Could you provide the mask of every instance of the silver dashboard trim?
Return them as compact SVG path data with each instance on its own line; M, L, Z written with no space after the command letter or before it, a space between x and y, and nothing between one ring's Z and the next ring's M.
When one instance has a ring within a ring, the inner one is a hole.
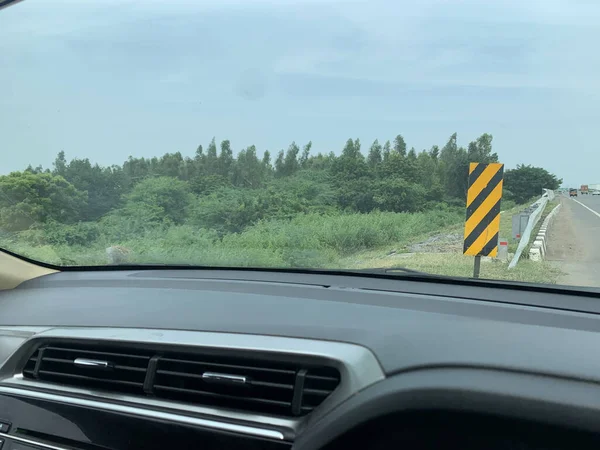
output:
M71 449L50 444L48 444L12 435L0 433L0 438L5 440L5 442L11 440L34 446L43 448L51 450L71 450Z
M0 385L0 394L2 393L1 388L5 386L12 388L26 390L36 390L32 392L47 392L63 397L75 395L80 398L86 398L97 401L112 402L117 402L144 409L151 408L168 411L174 414L199 415L211 418L216 421L224 420L244 422L261 427L274 427L283 431L287 435L293 434L298 425L298 419L294 418L273 417L256 413L251 413L221 409L213 407L185 404L164 400L160 400L150 397L138 397L114 393L100 392L74 387L65 387L58 385L51 386L47 383L23 378L19 373L12 378L2 381Z
M128 414L148 418L175 422L207 428L265 438L280 440L284 440L284 436L282 432L269 429L230 423L166 412L158 411L125 405L109 403L95 400L85 399L29 390L4 386L0 386L0 393L21 397L32 398L72 405L93 408L114 412Z

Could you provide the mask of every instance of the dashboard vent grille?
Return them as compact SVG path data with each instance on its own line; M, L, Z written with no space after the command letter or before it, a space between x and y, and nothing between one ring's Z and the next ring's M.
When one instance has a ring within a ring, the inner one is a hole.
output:
M338 385L340 380L338 370L331 368L318 368L316 369L308 370L306 374L302 393L301 412L303 414L309 413L323 402L335 389Z
M337 387L341 381L338 369L324 366L275 361L264 357L243 357L191 352L145 350L127 346L98 346L93 343L76 345L53 343L39 348L31 355L22 371L24 378L101 391L126 393L135 396L145 396L191 404L251 411L274 415L295 416L307 414L322 403Z
M92 388L137 394L143 394L143 387L151 354L137 351L130 351L119 349L98 347L94 346L92 351L89 347L70 345L66 346L48 346L38 349L28 361L23 371L24 378L33 378L72 386Z

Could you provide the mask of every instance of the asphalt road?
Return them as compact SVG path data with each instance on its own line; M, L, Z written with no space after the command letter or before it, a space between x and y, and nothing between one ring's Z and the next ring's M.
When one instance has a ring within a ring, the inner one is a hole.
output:
M562 205L561 209L549 231L548 250L547 260L552 261L566 274L556 281L560 284L600 287L600 196L584 195L579 194L575 199L564 196L560 197Z

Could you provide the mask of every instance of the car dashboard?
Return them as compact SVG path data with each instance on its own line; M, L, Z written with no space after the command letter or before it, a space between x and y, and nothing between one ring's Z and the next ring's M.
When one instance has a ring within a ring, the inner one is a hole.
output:
M0 292L0 448L64 450L190 448L219 449L274 449L409 448L561 449L598 447L600 427L600 363L595 356L600 345L597 295L591 292L510 288L503 286L429 281L415 277L392 279L383 277L258 271L160 270L58 272L23 283L14 290Z

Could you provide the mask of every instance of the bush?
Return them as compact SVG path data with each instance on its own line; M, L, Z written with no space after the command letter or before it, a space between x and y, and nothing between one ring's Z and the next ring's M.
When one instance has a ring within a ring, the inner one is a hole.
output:
M131 216L137 214L140 209L152 211L153 217L149 218L152 222L161 221L170 221L176 224L182 224L187 215L188 209L193 200L193 196L190 192L188 183L172 177L157 177L155 178L147 178L136 185L131 193L125 197L127 201L123 211L126 215Z
M291 219L297 215L312 212L324 213L334 211L333 203L333 193L330 189L322 192L312 183L307 180L298 180L292 184L274 183L269 187L255 190L226 188L220 189L210 195L199 198L192 209L188 223L201 228L208 228L216 230L222 235L229 233L238 233L262 220L269 219Z
M459 223L464 219L464 213L449 208L423 213L397 213L377 212L365 214L320 215L314 214L300 215L289 221L278 220L261 222L242 233L226 235L222 241L224 246L233 249L243 249L262 248L285 251L319 251L332 250L341 254L346 254L361 250L404 241L432 230ZM325 260L331 259L331 255L323 254Z
M36 225L30 229L19 233L18 235L20 239L33 245L48 245L59 246L63 245L74 246L83 246L90 245L97 241L100 236L100 228L98 224L94 222L82 222L71 225L67 225L54 222L51 222L46 224Z

